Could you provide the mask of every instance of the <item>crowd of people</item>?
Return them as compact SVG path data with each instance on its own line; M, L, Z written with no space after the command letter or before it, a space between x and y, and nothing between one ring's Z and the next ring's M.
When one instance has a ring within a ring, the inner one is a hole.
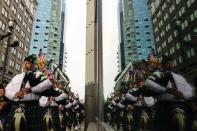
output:
M134 64L134 69L129 72L129 79L122 82L120 88L111 94L107 99L104 106L105 108L105 121L116 129L126 131L197 131L197 106L196 99L195 88L193 84L189 84L183 76L177 73L173 72L174 66L174 60L170 57L163 55L160 63L155 54L151 54L147 61L143 60L139 62Z
M35 64L35 58L32 54L24 59L23 66L23 72L15 76L6 86L0 85L0 131L60 131L64 131L66 128L71 130L72 126L76 130L80 129L80 125L84 118L84 104L79 98L78 94L74 94L69 86L69 82L61 81L57 80L54 74L56 72L47 70L45 61L40 61ZM43 54L39 54L38 58L42 59L41 58Z

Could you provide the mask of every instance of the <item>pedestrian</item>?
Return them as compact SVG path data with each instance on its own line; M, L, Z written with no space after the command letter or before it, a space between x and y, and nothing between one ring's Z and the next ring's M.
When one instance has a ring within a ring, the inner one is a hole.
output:
M5 96L5 90L4 86L0 84L0 130L6 130L6 127L8 123L8 116L9 106L9 102L7 98Z
M31 55L24 59L23 66L23 72L15 76L7 86L5 89L6 91L5 95L11 102L11 106L9 114L9 131L12 130L16 130L16 127L18 127L18 130L22 130L20 129L31 131L43 131L43 124L42 111L40 106L39 105L39 100L40 96L38 94L50 88L52 85L51 81L47 78L43 79L43 75L40 71L36 70L35 72L33 69L34 59L35 58ZM14 126L14 122L15 123L18 122L20 123Z
M153 92L154 96L158 102L157 101L156 108L156 113L153 122L153 131L170 131L175 130L179 131L181 128L182 130L181 131L186 131L186 123L185 125L186 119L186 115L187 107L185 103L186 100L190 99L193 95L193 90L191 86L185 79L182 75L177 74L173 72L174 64L174 60L170 57L164 55L162 58L161 66L161 70L159 70L155 72L151 75L148 78L145 82L145 86L144 88Z

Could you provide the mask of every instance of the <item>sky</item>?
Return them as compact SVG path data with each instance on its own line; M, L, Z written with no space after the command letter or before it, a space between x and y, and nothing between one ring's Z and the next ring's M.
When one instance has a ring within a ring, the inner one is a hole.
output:
M85 95L85 58L86 36L86 0L66 0L66 15L66 24L65 39L67 55L67 65L66 72L70 80L70 84L71 88L72 91L79 94L80 98L84 99ZM118 30L117 7L117 0L103 0L103 56L103 81L104 93L105 99L113 90L113 88L115 84L114 79L117 74L117 69L118 71L117 64L118 66L117 61L118 61L117 57L118 45Z

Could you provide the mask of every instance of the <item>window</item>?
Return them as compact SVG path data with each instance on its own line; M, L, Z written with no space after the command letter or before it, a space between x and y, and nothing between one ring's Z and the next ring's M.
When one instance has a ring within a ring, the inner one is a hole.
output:
M14 41L18 41L20 39L18 37L14 35Z
M28 20L31 25L33 21L30 17L29 20Z
M177 43L176 46L177 50L181 49L180 48L180 43Z
M19 7L23 13L24 7L20 2Z
M15 62L12 60L10 60L9 65L10 67L14 67Z
M193 48L189 51L191 52L191 56L195 56L195 50Z
M175 58L174 63L174 65L177 66L177 60Z
M28 15L28 14L26 10L24 14L27 19Z
M21 61L22 59L22 55L19 51L18 53L18 57Z
M24 39L25 38L25 34L24 31L21 31L21 35Z
M187 34L184 38L185 41L191 41L191 35L189 34Z
M17 71L20 71L21 66L18 64L17 63L15 67Z
M23 50L24 44L21 40L19 43L19 48L20 46Z
M25 45L24 51L25 49L25 52L28 52L28 49Z
M16 55L17 49L16 48L12 48L11 53L14 55Z
M181 17L185 12L185 7L182 7L180 11L179 9L179 17Z
M172 47L170 50L170 54L171 56L174 52L175 54L175 47Z
M1 11L2 15L7 18L8 14L8 13L4 7L3 7Z
M18 12L18 16L17 17L19 21L22 21L22 18L20 14Z
M5 57L5 55L2 55L2 63L4 61Z
M174 36L175 38L178 34L178 32L176 31L174 31Z
M30 41L29 37L26 36L26 39L25 39L28 44Z
M9 7L10 4L10 0L5 0L5 1Z
M162 44L162 48L165 48L166 46L166 42L165 40Z
M145 19L144 20L144 21L148 21L148 18L147 18Z
M31 33L30 27L27 28L28 33Z
M24 22L23 20L23 25L26 29L27 25L25 21Z
M188 0L187 3L188 8L196 1L194 0Z
M182 63L183 61L182 57L180 55L179 57L178 60L179 58L179 63Z
M20 28L19 25L16 25L16 28L17 32L20 32Z
M197 18L197 8L194 12L194 17Z
M0 30L1 28L4 32L5 28L5 25L0 19Z
M176 0L176 4L179 4L180 2L180 0Z
M12 5L11 10L12 10L15 15L16 13L16 7L15 9L14 5Z

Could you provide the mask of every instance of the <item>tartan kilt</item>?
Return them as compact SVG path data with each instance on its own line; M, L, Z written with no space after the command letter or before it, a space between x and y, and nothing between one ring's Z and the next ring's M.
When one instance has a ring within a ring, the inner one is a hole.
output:
M53 107L47 106L49 107L44 107L44 113L42 117L43 123L44 121L44 117L48 110L51 110L52 120L52 126L54 130L55 131L60 131L60 124L59 111L58 107Z
M151 127L151 109L150 109L146 107L140 106L136 106L134 107L133 116L134 122L133 123L133 127L135 130L133 131L140 131L140 128L142 128L141 117L143 111L146 112L149 118L149 120L147 124L147 129L148 131Z
M175 124L174 126L173 117L173 110L178 107L181 109L185 110L184 105L184 103L178 102L162 101L160 103L159 101L156 107L155 117L153 118L152 127L151 131L176 131L178 130L176 126Z
M24 107L22 107L25 111L25 115L27 124L26 127L27 125L27 130L30 131L43 131L44 129L44 124L42 120L42 114L43 114L42 110L39 106L38 104L33 104L29 105L25 105ZM18 104L12 103L9 114L8 115L9 118L8 131L12 131L14 128L13 122L15 113L15 110L19 107Z

